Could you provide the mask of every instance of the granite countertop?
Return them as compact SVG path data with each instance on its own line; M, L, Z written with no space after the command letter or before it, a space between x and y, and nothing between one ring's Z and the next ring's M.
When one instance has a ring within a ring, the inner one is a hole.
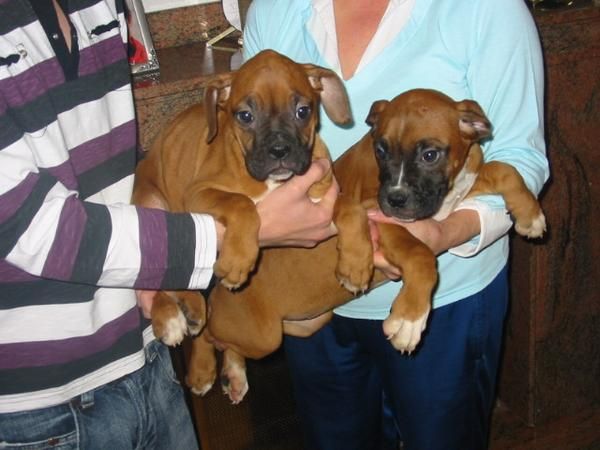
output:
M208 78L215 74L229 71L233 52L219 49L207 48L204 42L161 49L156 50L160 68L159 72L134 78L134 95L136 100L144 100L197 89L202 87Z

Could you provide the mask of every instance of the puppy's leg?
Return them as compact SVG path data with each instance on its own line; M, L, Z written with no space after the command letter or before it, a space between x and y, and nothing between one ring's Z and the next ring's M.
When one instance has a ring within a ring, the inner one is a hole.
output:
M331 186L333 179L333 170L330 168L323 178L316 183L312 185L308 192L309 197L316 200L322 198L323 196ZM327 159L332 161L327 148L320 138L316 135L313 151L313 155L312 157L313 161L317 159Z
M519 234L531 238L540 237L546 230L546 219L536 198L527 187L523 178L515 168L509 164L497 161L492 161L481 166L474 185L469 193L469 197L479 194L501 194L506 204L506 208L515 219L515 229Z
M502 195L505 201L507 209L515 220L515 229L519 234L531 238L540 237L546 229L545 217L536 198L528 189L522 177L514 167L508 164L496 161L483 164L480 170L476 181L468 196L487 193L496 193Z
M186 319L189 333L192 336L198 335L206 323L206 303L204 297L199 293L195 291L177 291L177 298L179 302L179 305Z
M176 292L159 291L155 297L152 306L151 314L153 331L155 336L169 346L173 346L178 344L182 341L188 330L186 318L178 305Z
M214 346L208 337L208 333L203 332L193 340L188 370L186 378L186 383L193 393L199 395L203 396L211 389L215 381L217 371L216 369L217 365Z
M214 266L215 275L220 278L223 285L230 289L239 288L247 279L249 274L254 268L259 253L258 232L260 225L260 220L255 205L252 200L244 195L211 188L203 188L199 187L193 188L185 205L186 211L199 212L210 214L218 221L222 223L226 228L218 258Z
M225 349L223 355L223 364L221 374L221 383L223 391L229 398L233 404L237 404L241 402L248 391L249 387L246 375L246 367L245 360L241 355L230 349Z
M240 294L227 290L224 286L216 285L211 294L210 310L207 328L219 347L228 348L247 358L258 359L268 355L277 349L281 344L283 331L282 326L283 315L279 309L279 305L269 302L261 302L261 292L256 292L250 295L246 289ZM252 290L252 284L246 288Z
M385 256L388 261L402 270L403 276L403 287L393 303L390 314L383 324L384 332L395 348L400 351L412 352L420 341L422 333L426 326L427 319L431 308L431 298L433 290L437 282L437 272L435 255L427 246L413 236L402 226L378 223L380 234L380 245Z
M336 203L334 214L334 221L338 231L337 247L338 251L338 260L336 268L336 277L345 288L354 294L366 290L373 272L373 250L371 242L366 209L360 204L355 202L349 197L341 193Z
M317 200L322 198L330 187L332 183L333 179L333 173L331 169L330 169L321 180L313 184L310 188L308 192L309 197L314 200Z

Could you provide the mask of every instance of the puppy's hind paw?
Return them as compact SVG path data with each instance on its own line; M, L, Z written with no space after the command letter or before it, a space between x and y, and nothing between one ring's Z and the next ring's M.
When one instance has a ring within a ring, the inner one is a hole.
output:
M221 374L221 385L224 394L228 396L232 404L238 404L242 401L249 389L249 385L247 380L245 370L238 368L230 368Z
M538 216L533 219L529 225L524 225L518 221L515 225L515 229L517 233L523 236L530 238L537 238L542 236L546 230L546 220L544 215L541 211Z
M209 366L201 370L192 366L185 380L192 393L202 396L206 395L211 389L216 379L216 371L214 366Z

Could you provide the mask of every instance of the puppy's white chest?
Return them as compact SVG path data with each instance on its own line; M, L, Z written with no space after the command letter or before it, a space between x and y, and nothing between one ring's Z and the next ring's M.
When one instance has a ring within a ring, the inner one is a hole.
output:
M283 183L283 181L273 180L269 178L265 182L266 189L260 196L252 198L253 202L256 204L263 200L268 194L278 187Z
M470 172L464 167L454 180L453 188L445 197L441 207L432 218L439 221L445 219L451 212L455 210L458 205L466 196L471 189L477 177L477 173Z

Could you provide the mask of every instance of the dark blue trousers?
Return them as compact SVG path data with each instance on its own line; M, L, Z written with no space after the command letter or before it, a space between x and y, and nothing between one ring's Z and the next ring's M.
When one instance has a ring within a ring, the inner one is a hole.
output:
M292 376L298 413L303 424L306 450L363 450L398 449L398 440L404 441L404 450L479 450L487 448L490 413L494 403L496 379L508 299L507 273L505 268L488 287L475 295L432 311L425 335L416 352L409 356L396 351L384 337L381 321L345 318L336 315L328 325L310 338L285 337L286 356Z

